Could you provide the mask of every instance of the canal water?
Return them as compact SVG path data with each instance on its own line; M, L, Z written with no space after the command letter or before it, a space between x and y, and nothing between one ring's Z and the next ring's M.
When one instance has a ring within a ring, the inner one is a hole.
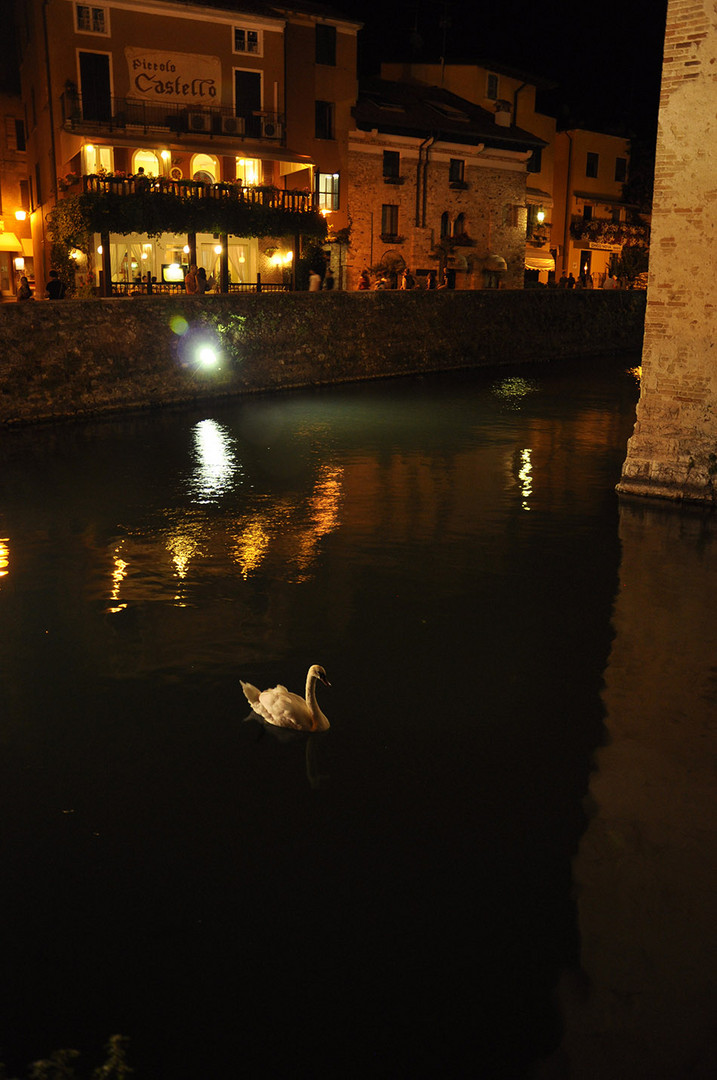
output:
M619 504L615 491L639 392L635 357L514 368L246 398L203 407L4 433L0 514L0 834L2 838L0 1056L14 1074L58 1047L78 1048L89 1074L110 1035L125 1034L137 1078L470 1076L475 1077L677 1078L713 1053L715 934L708 896L714 883L717 547L713 519L669 508ZM307 667L322 663L332 685L317 690L331 730L318 736L272 731L251 718L239 681L303 691Z

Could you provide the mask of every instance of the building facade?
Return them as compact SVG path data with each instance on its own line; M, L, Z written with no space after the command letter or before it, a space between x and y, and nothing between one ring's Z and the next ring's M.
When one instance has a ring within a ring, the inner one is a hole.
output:
M30 284L34 286L34 265L30 223L29 187L24 112L20 98L10 94L0 94L0 299L13 299L16 295L21 275L27 276Z
M558 267L561 273L577 278L590 274L596 287L603 283L611 263L622 254L625 247L632 244L647 246L649 237L648 225L632 219L632 209L623 198L623 186L627 179L630 154L630 140L617 136L584 130L558 131L555 143L555 174L552 242L558 256Z
M367 268L375 282L392 286L406 266L420 284L432 277L452 288L523 287L527 216L526 205L527 162L543 141L512 125L504 111L489 112L450 92L423 83L381 79L363 83L355 111L356 129L349 136L349 207L351 219L351 241L349 249L349 285L354 288L362 271Z
M28 125L29 195L40 285L50 266L51 213L62 200L82 195L90 214L91 246L73 249L79 282L107 294L129 291L149 278L160 288L180 287L188 265L195 261L224 288L264 281L285 283L300 233L316 233L318 209L330 211L338 227L347 221L341 179L346 174L350 112L356 93L356 40L359 24L300 4L288 9L260 3L186 3L175 0L121 0L87 4L61 0L24 0L17 5L23 101Z

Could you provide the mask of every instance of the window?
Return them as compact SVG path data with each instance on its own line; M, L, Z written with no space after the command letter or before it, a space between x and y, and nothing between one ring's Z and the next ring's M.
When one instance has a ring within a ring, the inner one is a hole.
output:
M22 120L12 117L5 117L5 123L6 143L8 151L26 151L25 132L25 128Z
M464 160L451 158L449 165L449 182L462 184L464 180Z
M79 59L81 86L83 120L104 121L111 119L112 113L112 108L110 84L110 55L96 52L79 52Z
M109 34L109 21L107 9L99 6L84 4L75 4L76 29L78 33Z
M207 183L216 183L219 175L217 159L210 155L202 153L193 155L190 168L193 179Z
M395 151L383 151L383 176L389 178L399 178L400 174L400 153Z
M542 148L534 150L527 164L527 169L528 173L540 173L542 166Z
M332 174L319 172L317 181L318 203L320 210L335 210L339 209L339 173Z
M236 177L239 182L248 187L261 185L262 180L262 169L261 160L254 158L236 158Z
M626 181L627 165L627 159L624 157L617 157L615 164L615 181L622 183Z
M597 153L587 152L586 163L586 177L593 178L597 178L598 174L599 156Z
M334 108L333 103L317 100L315 103L315 137L318 139L334 139Z
M464 213L459 213L454 221L453 234L455 237L466 236L466 219Z
M316 63L332 66L336 66L336 27L325 24L317 24L315 28L315 55Z
M20 206L26 210L31 210L31 205L30 180L21 180L19 185L20 189Z
M262 108L262 73L235 69L234 73L235 115L244 118L245 133L255 138L260 137L262 132L261 118L258 114Z
M489 73L487 77L487 82L486 97L489 99L494 101L498 99L499 93L499 79L497 74Z
M621 219L621 212L620 208L613 208L611 212L612 224L619 224Z
M152 151L144 150L139 150L134 155L132 161L132 170L133 174L138 173L140 168L142 168L147 177L157 177L161 175L158 155Z
M238 53L256 55L261 55L261 40L260 31L235 27L233 33L233 46L234 52Z
M93 144L87 144L84 148L84 172L89 175L98 174L102 171L107 172L113 172L113 148L106 146L97 146ZM144 165L147 173L153 175L157 175L157 156L152 154L154 163L149 168L147 163L141 161L137 164Z
M593 213L593 209L592 205L583 205L583 218L585 221L592 220Z
M444 211L441 216L440 225L440 238L444 239L450 236L451 229L450 226L450 216L448 211Z
M396 204L383 204L382 209L382 222L381 233L382 237L390 237L395 238L398 234L398 216L399 206Z

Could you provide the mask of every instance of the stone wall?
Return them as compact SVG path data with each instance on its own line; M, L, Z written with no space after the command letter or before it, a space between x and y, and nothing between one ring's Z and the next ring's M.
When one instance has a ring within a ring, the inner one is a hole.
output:
M193 297L141 297L125 299L32 302L0 306L0 419L4 424L90 415L101 412L199 400L228 395L488 365L499 365L628 352L640 355L646 294L638 292L572 292L556 290L446 292L307 293Z
M630 441L619 488L621 492L714 504L717 499L717 312L715 297L714 253L717 236L717 194L713 148L717 135L717 9L711 0L670 0L668 7L657 150L642 388L634 434Z
M349 288L355 288L362 270L379 264L387 251L397 252L413 271L439 268L434 246L440 241L441 215L447 212L452 230L461 213L469 245L456 247L448 265L456 269L456 289L482 289L485 285L483 266L488 251L502 255L509 268L503 273L505 288L523 288L527 213L525 204L526 180L525 163L514 154L484 151L468 146L459 148L438 144L429 149L428 165L421 163L421 182L418 186L418 144L405 146L405 140L392 142L389 136L355 133L350 144L348 198L351 214L351 241L347 261ZM401 239L397 244L380 240L383 204L398 205L398 228ZM388 183L383 176L383 149L400 149L401 184ZM451 156L465 161L465 187L450 186L449 170ZM417 208L419 217L426 225L416 226Z

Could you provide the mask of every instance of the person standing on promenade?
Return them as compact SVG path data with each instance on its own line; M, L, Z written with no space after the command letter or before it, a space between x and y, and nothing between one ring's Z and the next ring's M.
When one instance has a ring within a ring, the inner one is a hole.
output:
M66 290L65 284L60 280L57 270L51 270L49 274L49 280L45 290L45 294L48 299L57 300L64 298Z
M321 277L315 269L311 269L309 276L309 291L321 291Z

